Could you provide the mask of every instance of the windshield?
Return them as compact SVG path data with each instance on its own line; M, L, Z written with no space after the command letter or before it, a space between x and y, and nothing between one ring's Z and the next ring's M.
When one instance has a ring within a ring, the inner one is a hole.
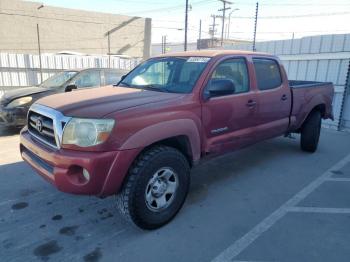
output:
M61 86L73 77L79 72L76 71L64 71L53 76L44 81L40 86L40 87L51 88L56 88Z
M165 58L159 58L151 59L141 64L130 73L120 82L118 86L146 89L163 92L186 93L190 93L199 77L210 59L209 57L169 57Z

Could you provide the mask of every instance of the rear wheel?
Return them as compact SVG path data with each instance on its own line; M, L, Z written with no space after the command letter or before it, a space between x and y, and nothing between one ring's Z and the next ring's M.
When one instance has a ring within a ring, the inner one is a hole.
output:
M181 152L174 148L163 146L156 146L141 154L130 169L129 174L121 192L117 196L117 206L121 214L128 220L134 223L141 228L146 229L155 229L160 227L169 222L175 216L182 206L186 198L190 182L190 168L187 160Z
M301 148L303 151L310 152L312 153L316 151L318 145L321 127L321 115L320 111L313 111L307 118L304 123L301 130L301 138L300 142Z

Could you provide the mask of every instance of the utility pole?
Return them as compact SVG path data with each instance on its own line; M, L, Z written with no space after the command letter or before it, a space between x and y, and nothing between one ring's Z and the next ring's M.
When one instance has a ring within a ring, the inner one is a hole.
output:
M218 0L221 1L223 4L223 8L218 10L218 11L222 11L223 12L222 17L222 24L221 41L221 46L223 46L224 38L224 34L225 20L226 10L228 10L232 8L230 7L226 7L226 3L227 4L231 5L233 3L226 0Z
M199 33L198 44L197 49L200 50L201 48L201 38L202 24L202 20L200 20L199 25Z
M166 52L166 40L167 36L165 35L163 35L162 38L162 54L165 54Z
M217 24L215 23L216 21L216 15L211 15L212 19L213 17L213 22L211 30L212 32L212 47L214 47L215 32L215 28Z
M185 18L185 32L184 47L184 51L187 51L187 39L188 23L188 0L186 0Z
M164 36L162 36L161 49L162 50L161 53L164 54Z
M254 29L254 33L253 46L253 51L256 51L256 35L257 27L258 11L259 5L257 1L256 6L255 21Z
M37 22L37 33L38 49L39 59L40 75L40 83L42 83L43 79L42 68L42 64L41 51L40 38L39 25Z
M108 31L108 65L110 69L111 67L111 54L110 39L110 31Z
M166 43L167 39L166 40L167 36L165 35L164 35L164 55L166 52L166 47L167 41Z
M37 22L37 33L38 49L39 59L40 75L40 83L42 83L43 79L42 68L42 64L41 51L40 38L39 25ZM38 9L36 10L40 10L40 9L44 8L44 5L42 4L36 8Z
M229 15L229 17L227 29L227 34L226 38L229 39L230 39L230 31L231 17L232 11Z

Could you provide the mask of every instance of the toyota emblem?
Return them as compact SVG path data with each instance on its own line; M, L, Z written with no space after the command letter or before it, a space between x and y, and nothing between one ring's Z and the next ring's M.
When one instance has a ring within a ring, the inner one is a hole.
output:
M42 120L41 119L37 119L36 122L36 128L41 134L43 127Z

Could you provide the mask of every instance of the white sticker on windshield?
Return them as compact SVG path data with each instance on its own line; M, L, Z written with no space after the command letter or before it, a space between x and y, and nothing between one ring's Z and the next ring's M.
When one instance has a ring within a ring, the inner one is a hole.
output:
M206 63L211 59L208 57L189 57L187 60L187 62L202 63Z

